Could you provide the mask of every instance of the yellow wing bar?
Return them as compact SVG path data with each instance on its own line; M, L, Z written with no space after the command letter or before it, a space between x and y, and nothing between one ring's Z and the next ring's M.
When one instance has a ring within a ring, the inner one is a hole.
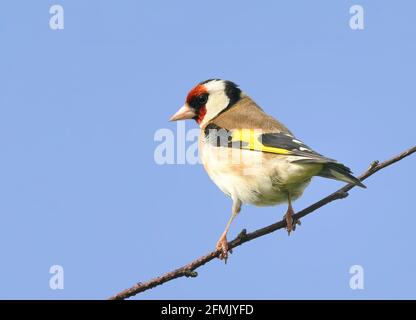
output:
M263 133L262 130L250 129L237 129L232 131L232 142L240 141L243 142L240 147L243 149L247 149L257 151L267 152L271 153L284 155L291 154L291 151L283 148L274 147L262 145L260 137Z

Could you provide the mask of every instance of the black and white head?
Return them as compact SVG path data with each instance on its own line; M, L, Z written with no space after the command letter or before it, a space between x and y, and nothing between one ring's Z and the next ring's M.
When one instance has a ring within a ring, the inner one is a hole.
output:
M242 93L238 86L234 83L230 81L218 79L209 79L198 84L188 93L185 104L170 118L170 121L193 119L202 127L211 120L240 100Z

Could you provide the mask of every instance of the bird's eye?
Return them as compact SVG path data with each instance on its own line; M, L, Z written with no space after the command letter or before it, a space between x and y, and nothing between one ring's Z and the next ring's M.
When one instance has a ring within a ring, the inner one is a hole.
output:
M208 95L205 94L200 96L196 99L198 99L198 103L199 105L203 105L206 104L206 103L208 99Z

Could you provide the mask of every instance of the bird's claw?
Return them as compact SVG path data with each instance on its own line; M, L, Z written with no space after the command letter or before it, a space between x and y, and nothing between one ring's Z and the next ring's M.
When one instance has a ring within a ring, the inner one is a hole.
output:
M216 250L219 251L220 251L219 259L224 261L226 264L228 257L228 252L231 253L233 252L231 251L233 250L229 249L227 240L226 236L221 236L216 245Z
M301 221L298 219L293 218L293 215L291 214L286 214L284 217L286 221L286 229L288 233L289 237L290 235L290 233L296 230L296 226L299 225L299 226L301 225Z

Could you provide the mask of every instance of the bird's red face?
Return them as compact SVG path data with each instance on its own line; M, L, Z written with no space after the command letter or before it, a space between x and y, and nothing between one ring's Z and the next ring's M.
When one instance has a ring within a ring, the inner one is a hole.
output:
M179 109L170 119L170 121L193 119L199 124L202 122L207 112L207 108L206 106L208 99L209 94L207 88L203 84L199 84L191 90L188 94L184 106Z
M170 118L170 121L193 119L202 127L211 120L238 101L241 95L241 91L238 86L231 82L218 79L211 79L200 83L196 86L188 93L185 104Z

